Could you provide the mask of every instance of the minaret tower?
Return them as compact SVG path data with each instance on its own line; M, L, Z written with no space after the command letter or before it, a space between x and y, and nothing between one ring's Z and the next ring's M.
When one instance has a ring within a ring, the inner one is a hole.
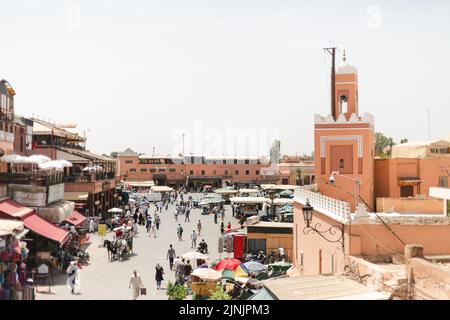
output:
M315 162L316 180L320 192L328 196L349 202L352 211L356 211L356 205L360 202L367 203L369 211L374 208L373 186L374 154L374 116L366 113L360 117L358 107L358 70L347 62L347 56L344 50L342 63L336 68L334 90L335 103L333 113L327 116L315 115ZM333 172L340 172L335 177L335 184L329 184L330 177ZM360 187L355 186L351 179L360 181ZM358 196L364 201L357 201Z

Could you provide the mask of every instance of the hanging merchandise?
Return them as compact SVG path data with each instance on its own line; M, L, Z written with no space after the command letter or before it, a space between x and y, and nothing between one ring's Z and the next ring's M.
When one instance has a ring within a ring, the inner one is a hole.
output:
M225 239L225 244L227 253L230 253L234 251L233 244L233 236L229 235L227 235Z
M219 237L218 246L218 251L219 253L223 253L224 243L224 239L221 235L221 237Z
M234 258L242 258L244 253L244 235L235 235L233 241L234 254Z

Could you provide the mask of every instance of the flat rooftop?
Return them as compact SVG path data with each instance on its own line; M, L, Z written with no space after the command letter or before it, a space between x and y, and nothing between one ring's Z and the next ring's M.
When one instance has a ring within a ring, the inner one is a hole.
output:
M288 277L264 281L264 287L275 299L282 300L385 300L389 299L390 295L386 293L376 291L358 282L342 276L326 275L315 275L313 276L300 276Z

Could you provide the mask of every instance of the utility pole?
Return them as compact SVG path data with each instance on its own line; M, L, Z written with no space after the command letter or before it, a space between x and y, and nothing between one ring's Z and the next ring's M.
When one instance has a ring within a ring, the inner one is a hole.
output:
M335 59L336 47L330 47L328 48L324 48L324 50L331 54L332 58L331 77L331 115L332 115L335 120L336 118L336 112L335 114L336 106L336 100L335 81Z
M185 153L185 146L184 141L185 135L183 132L182 137L182 154L184 157Z

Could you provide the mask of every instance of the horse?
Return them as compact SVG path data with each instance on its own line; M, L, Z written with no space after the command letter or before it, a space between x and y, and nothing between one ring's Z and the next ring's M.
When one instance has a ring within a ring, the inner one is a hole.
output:
M107 249L108 255L108 260L111 262L115 255L117 255L117 250L115 246L111 241L105 239L104 242L104 247L108 248Z
M129 254L130 250L128 244L128 242L124 239L117 239L115 242L115 247L117 250L117 251L120 261L122 261L126 254Z

